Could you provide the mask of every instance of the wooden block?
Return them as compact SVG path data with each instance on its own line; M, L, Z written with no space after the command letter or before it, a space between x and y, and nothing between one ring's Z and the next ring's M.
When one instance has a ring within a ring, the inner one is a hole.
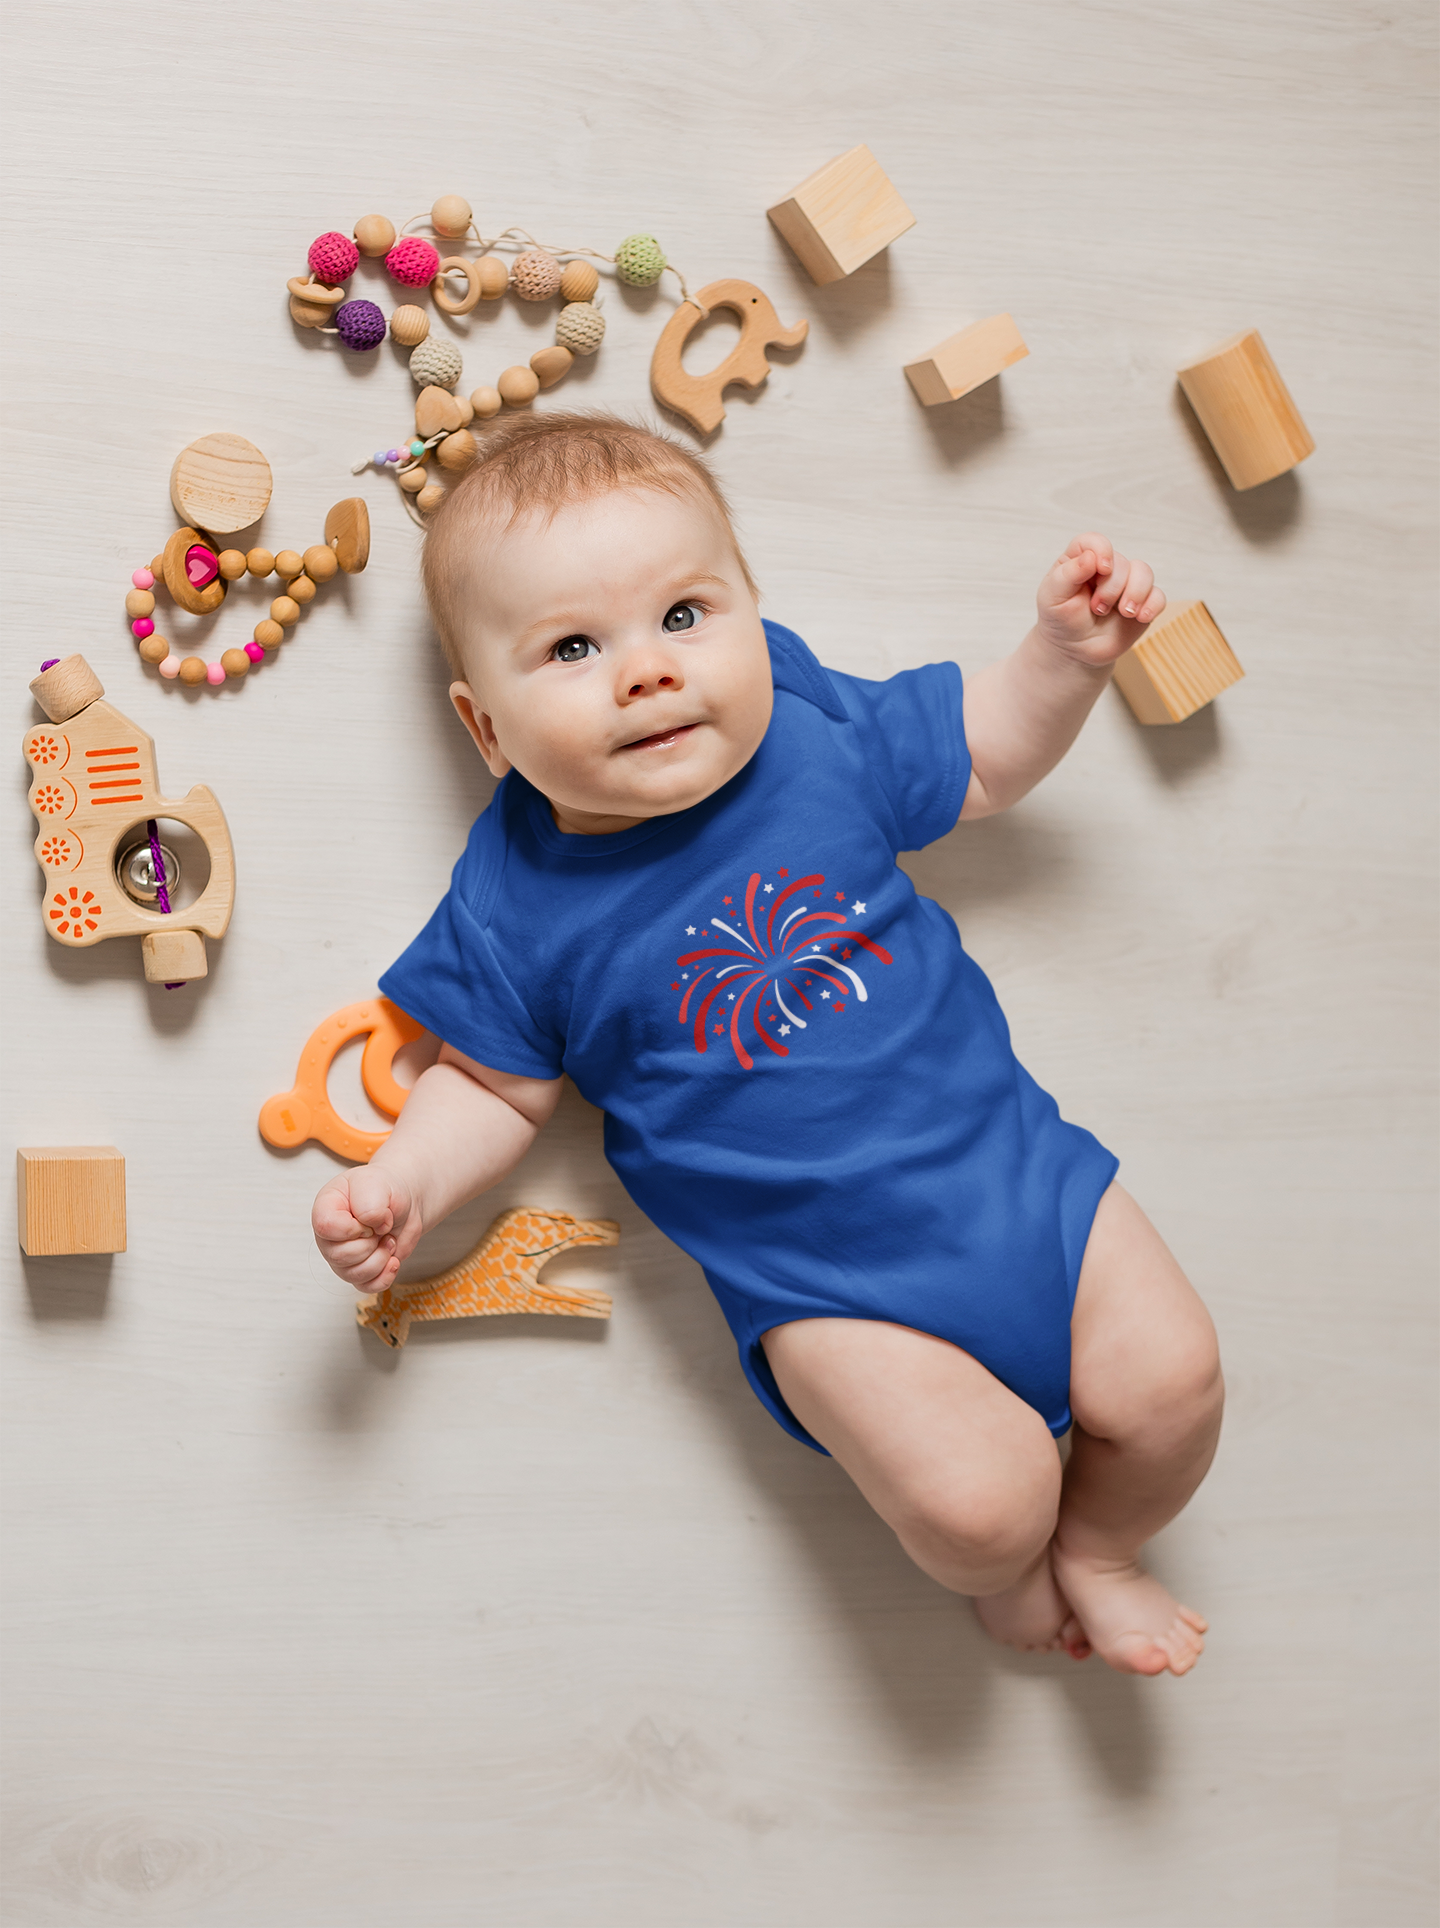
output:
M270 500L274 481L264 453L244 438L228 432L204 436L181 451L172 468L170 483L171 498L180 519L212 534L231 534L259 520Z
M833 160L812 174L786 199L767 210L769 218L818 285L829 284L851 274L914 225L916 221L869 150L863 143Z
M904 372L919 400L928 407L952 401L997 376L1003 369L1028 356L1028 349L1010 315L1006 312L976 323L948 338L916 362L905 365Z
M170 984L187 982L208 976L208 964L203 937L196 929L177 929L150 931L142 941L142 956L145 979L148 983Z
M1145 631L1134 647L1115 664L1114 679L1138 720L1147 726L1180 722L1208 704L1219 693L1242 678L1245 673L1204 603L1197 600L1170 605Z
M123 1155L113 1146L21 1147L17 1152L18 1236L22 1251L29 1256L51 1256L126 1251L125 1165Z
M1258 332L1253 329L1228 339L1214 350L1178 371L1180 385L1236 490L1248 490L1287 472L1314 451L1315 444Z

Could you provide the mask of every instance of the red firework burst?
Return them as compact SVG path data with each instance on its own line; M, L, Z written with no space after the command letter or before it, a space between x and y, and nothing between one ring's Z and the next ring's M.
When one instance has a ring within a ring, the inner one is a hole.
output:
M842 961L857 945L890 966L892 956L836 912L810 908L826 879L815 873L787 883L767 909L762 903L757 920L756 899L762 877L751 874L744 894L744 930L713 916L702 937L714 932L717 942L679 956L676 965L688 974L689 967L701 966L686 987L678 1012L679 1023L692 1026L697 1052L708 1050L707 1030L712 1006L721 999L720 1018L729 1010L729 1038L739 1064L748 1071L755 1063L741 1039L740 1024L749 1003L748 1023L762 1043L779 1058L790 1055L780 1036L808 1028L808 1021L787 999L814 1017L814 995L828 1002L832 991L816 989L822 983L866 1003L867 988L856 970ZM814 895L784 911L787 900L808 889ZM724 1035L725 1025L714 1024L714 1035ZM783 1024L774 1019L773 1008L783 1015ZM779 1036L770 1030L767 1020L776 1024ZM721 932L732 943L719 942Z

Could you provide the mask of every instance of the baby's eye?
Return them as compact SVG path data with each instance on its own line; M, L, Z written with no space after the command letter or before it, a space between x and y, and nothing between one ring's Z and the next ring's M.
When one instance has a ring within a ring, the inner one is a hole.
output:
M583 661L594 646L588 638L574 634L559 641L552 650L553 659L567 664Z
M698 604L691 602L682 602L672 606L663 619L662 628L671 633L688 631L696 627L703 616L704 612Z

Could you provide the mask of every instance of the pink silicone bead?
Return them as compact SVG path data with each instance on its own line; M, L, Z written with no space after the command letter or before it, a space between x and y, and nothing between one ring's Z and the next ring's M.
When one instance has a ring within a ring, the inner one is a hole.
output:
M160 674L170 680L174 679L178 676L181 665L181 659L172 652L169 656L162 660L158 667Z
M207 681L212 685L223 684L227 679L227 673L222 663L218 660L208 664L206 669Z
M144 639L154 632L155 625L151 619L142 617L132 622L131 626L133 634L139 639Z
M155 579L151 570L147 567L140 567L132 573L132 583L137 589L148 590L153 586Z
M263 661L265 654L263 646L251 640L244 647L244 652L253 664Z

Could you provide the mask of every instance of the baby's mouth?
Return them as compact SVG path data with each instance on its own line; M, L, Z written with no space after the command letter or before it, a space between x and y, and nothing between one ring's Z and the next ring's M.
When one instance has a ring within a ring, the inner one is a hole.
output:
M669 728L635 740L620 746L622 751L630 751L668 748L684 739L699 725L690 723Z

